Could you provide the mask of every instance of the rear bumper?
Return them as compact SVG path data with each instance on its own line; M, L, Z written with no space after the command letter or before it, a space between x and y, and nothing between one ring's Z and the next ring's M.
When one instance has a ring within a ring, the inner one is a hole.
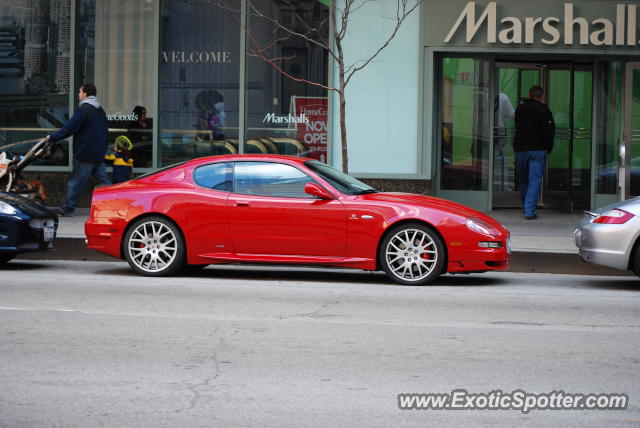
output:
M117 258L121 258L120 244L121 240L121 236L112 225L108 224L91 223L87 222L85 226L86 241L89 249L97 251Z
M635 236L630 231L629 225L625 224L621 225L592 223L585 220L580 224L579 228L574 231L574 241L579 250L578 254L583 261L620 270L628 270L629 264L629 259L632 247L635 240Z

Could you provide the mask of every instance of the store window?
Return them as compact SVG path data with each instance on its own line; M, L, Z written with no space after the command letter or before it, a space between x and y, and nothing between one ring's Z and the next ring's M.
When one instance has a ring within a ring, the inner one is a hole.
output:
M328 40L328 8L325 2L314 0L287 1L265 0L254 0L248 5L247 70L247 96L248 100L246 153L277 153L291 155L303 155L327 162L327 90L314 84L328 85L328 59L326 50L316 45L313 41ZM305 36L295 36L284 30L278 24Z
M228 7L221 3L204 0L165 0L162 9L162 30L160 46L160 94L161 110L160 133L160 161L162 165L206 155L238 153L239 100L240 26L239 2L230 2Z
M481 191L488 190L488 163L490 126L488 122L489 116L489 96L488 61L483 59L463 58L442 58L441 98L442 128L440 157L441 161L440 188L444 190L472 190Z
M153 166L153 121L157 116L155 109L155 95L157 91L157 59L156 40L158 29L156 14L159 6L159 0L77 0L76 56L75 87L79 87L83 82L91 82L96 85L98 92L97 96L107 114L109 122L109 140L112 144L117 137L123 135L132 141L133 147L134 168L149 168Z
M36 141L60 127L69 117L70 48L71 16L71 0L33 0L28 2L24 1L8 1L0 3L0 152L6 152L10 155L18 155L26 153ZM61 166L69 166L69 150L68 143L62 143L52 159L37 160L36 165Z

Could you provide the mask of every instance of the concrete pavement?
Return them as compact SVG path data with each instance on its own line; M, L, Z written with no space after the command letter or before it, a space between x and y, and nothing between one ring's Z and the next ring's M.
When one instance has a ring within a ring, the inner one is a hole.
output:
M636 426L640 415L637 347L640 331L638 320L639 288L634 278L535 274L493 273L443 277L436 286L408 287L391 284L382 273L364 274L348 270L265 267L216 266L178 278L140 278L125 263L13 261L1 270L0 303L0 426L247 427L461 427L529 426L534 427ZM630 399L628 410L538 410L525 414L518 410L400 411L397 393L442 393L462 388L474 393L521 390L533 393L627 393Z
M508 228L511 232L512 256L510 271L521 272L534 272L625 276L631 274L581 262L578 256L573 237L573 232L583 215L581 211L571 214L539 209L539 218L535 220L525 220L519 209L492 210L489 214ZM110 261L114 259L87 249L85 244L84 225L89 213L89 208L79 208L75 217L61 217L55 252L25 254L20 258L31 259L48 259Z

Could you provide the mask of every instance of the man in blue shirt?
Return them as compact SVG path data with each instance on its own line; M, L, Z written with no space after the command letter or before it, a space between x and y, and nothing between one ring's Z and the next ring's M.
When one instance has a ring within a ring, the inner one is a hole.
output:
M73 169L64 203L60 207L58 212L59 216L73 216L79 199L91 175L93 175L99 185L111 184L105 169L104 159L107 149L107 141L108 127L106 114L96 96L98 92L93 84L86 83L79 88L78 96L79 102L78 108L72 117L62 129L46 137L51 141L55 142L73 135Z

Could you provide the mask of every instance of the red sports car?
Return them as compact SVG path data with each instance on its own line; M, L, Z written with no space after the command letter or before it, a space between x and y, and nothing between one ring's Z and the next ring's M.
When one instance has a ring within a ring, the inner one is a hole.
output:
M445 272L473 272L504 269L508 266L510 249L509 232L496 220L471 208L438 198L414 194L381 192L335 169L310 158L269 155L230 155L201 158L163 168L124 183L95 189L89 218L85 225L89 248L126 260L134 270L144 275L157 276L174 274L184 267L236 262L326 265L369 270L384 270L390 279L402 284L413 285L428 284Z

